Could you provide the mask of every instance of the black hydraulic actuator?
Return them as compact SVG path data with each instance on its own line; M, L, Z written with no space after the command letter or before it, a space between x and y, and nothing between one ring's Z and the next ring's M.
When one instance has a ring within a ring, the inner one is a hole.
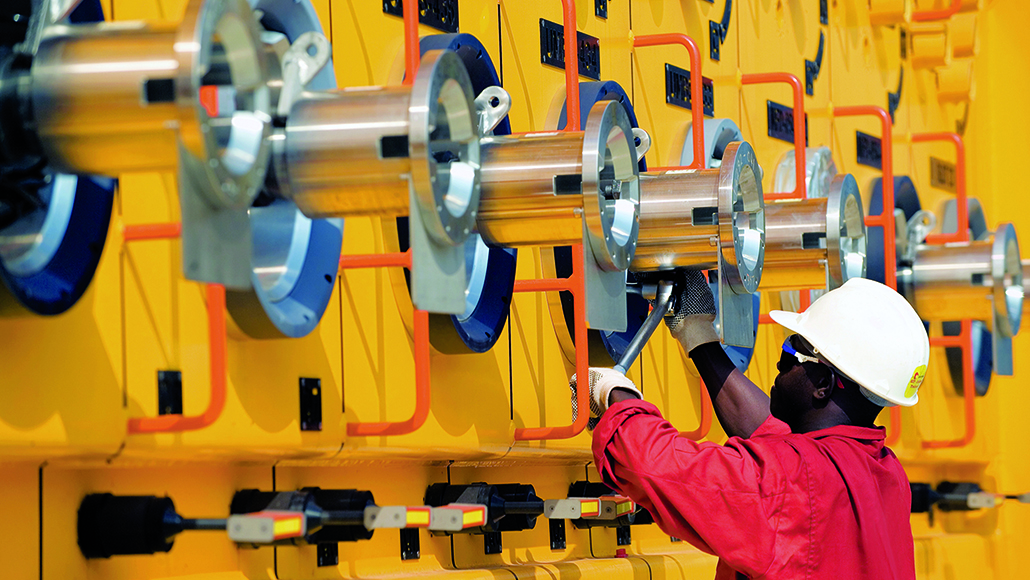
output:
M911 513L931 513L934 507L943 512L960 511L971 511L996 507L1006 500L1013 500L1023 503L1030 503L1030 493L1018 494L1002 494L985 491L977 483L969 482L957 482L943 481L934 488L930 483L910 483L912 499Z
M467 485L454 485L443 483L429 485L424 500L427 506L452 510L468 508L461 516L474 525L464 526L460 529L440 529L445 526L430 525L430 531L435 534L469 533L478 534L527 530L535 526L537 517L544 513L544 501L537 497L533 485L521 484L497 484L475 483ZM477 516L475 507L485 508L485 515ZM441 511L434 509L434 517ZM478 517L480 521L470 521Z
M258 490L245 490L237 493L230 507L229 518L185 518L177 513L172 498L152 496L118 496L108 493L92 494L85 497L78 511L77 531L79 548L86 558L106 558L116 555L151 554L170 551L176 535L186 530L210 530L225 531L231 540L243 546L293 545L329 543L370 539L375 528L425 527L428 523L428 507L376 506L371 492L355 490L325 490L310 488L292 492L262 492Z

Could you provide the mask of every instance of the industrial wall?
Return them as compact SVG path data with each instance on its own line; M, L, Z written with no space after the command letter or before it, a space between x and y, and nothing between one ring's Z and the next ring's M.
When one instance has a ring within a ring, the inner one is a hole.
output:
M56 317L14 312L0 320L0 485L4 493L0 558L7 578L100 579L382 578L414 575L455 578L711 578L717 560L649 525L584 527L539 518L531 529L489 535L379 529L370 539L317 546L240 547L220 531L183 531L168 552L86 559L78 549L77 512L87 494L168 496L183 517L225 518L237 490L355 489L371 491L377 505L423 506L429 484L531 484L539 498L566 498L573 482L600 480L592 464L589 430L562 439L524 440L522 429L571 425L569 381L576 351L556 292L516 292L500 336L487 352L445 352L440 338L429 353L429 382L417 382L412 303L402 268L343 269L326 277L333 291L319 325L307 336L257 338L246 328L263 314L230 291L224 334L208 307L219 298L184 276L179 239L126 239L132 226L181 222L175 173L123 173L119 177L111 223L95 275L81 300ZM954 141L913 141L913 134L955 133L964 145L965 188L982 206L988 229L1010 221L1018 232L1030 232L1030 204L1022 193L1023 136L1030 131L1030 41L1025 33L1030 16L1020 1L962 1L959 14L924 23L912 15L950 8L945 0L901 0L576 0L575 28L596 40L597 79L618 83L652 144L645 158L650 167L678 166L690 143L691 111L669 93L669 67L692 71L689 52L682 44L643 46L633 40L664 33L686 34L699 46L710 117L733 120L756 152L766 193L777 191L776 168L793 145L775 106L794 107L795 93L786 82L763 82L757 73L790 73L799 80L809 148L828 146L838 172L854 174L869 216L869 202L886 172L911 179L923 208L939 213L957 189ZM1030 343L1021 335L1013 340L1014 375L992 377L984 395L964 398L961 374L952 374L944 347L934 347L918 405L879 417L912 482L970 481L995 494L1030 492L1027 372ZM421 1L423 13L457 6L457 29L478 39L512 100L509 118L512 133L555 131L564 124L565 70L542 62L547 26L563 24L563 3L502 0ZM1030 560L1023 544L1030 533L1030 507L1010 500L988 509L912 514L918 579L1021 578ZM331 47L337 87L401 84L405 71L403 22L394 0L311 0ZM685 437L718 442L726 440L693 366L663 325L627 373ZM395 218L358 217L343 222L343 256L401 251ZM180 21L186 0L101 0L106 20ZM771 385L785 331L762 323L747 375L763 389ZM556 260L550 248L522 247L517 251L517 280L553 278ZM130 429L131 419L177 415L207 418L187 430ZM356 424L408 421L406 434L362 435ZM840 115L858 105L883 108L892 124L873 114ZM778 291L761 293L762 314L784 302ZM432 336L447 332L448 317L429 315ZM592 343L591 360L603 362L604 347ZM442 34L441 28L422 24L419 36ZM428 414L419 422L419 397L428 397ZM941 322L932 322L930 336L942 336ZM225 335L224 361L214 346ZM224 406L211 405L224 389Z

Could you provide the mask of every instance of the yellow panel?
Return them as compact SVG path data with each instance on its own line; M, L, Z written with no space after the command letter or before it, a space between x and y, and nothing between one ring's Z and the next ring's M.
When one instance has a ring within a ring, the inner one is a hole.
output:
M34 578L40 575L40 526L39 513L40 506L39 491L40 471L37 465L19 463L15 464L0 464L0 487L4 490L6 499L0 513L0 521L5 531L0 547L0 559L10 568L7 574L13 578Z
M152 495L172 497L177 512L185 517L227 517L234 491L245 488L271 488L272 470L268 467L233 467L217 465L168 466L134 465L118 462L114 466L96 467L50 466L42 471L43 579L87 578L91 579L112 578L131 580L205 572L241 571L254 578L273 567L273 550L238 550L224 532L185 532L176 538L170 552L147 556L118 556L107 559L85 560L77 546L76 513L83 497L90 493L113 493L117 495Z

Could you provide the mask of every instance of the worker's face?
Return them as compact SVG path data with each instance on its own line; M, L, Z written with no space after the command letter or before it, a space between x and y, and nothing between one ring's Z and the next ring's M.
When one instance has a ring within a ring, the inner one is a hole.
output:
M800 363L796 357L783 351L777 365L778 374L770 391L770 411L774 417L791 425L806 412L814 407L816 384L814 375L823 371L818 363ZM813 350L796 334L789 343L801 354L811 356Z

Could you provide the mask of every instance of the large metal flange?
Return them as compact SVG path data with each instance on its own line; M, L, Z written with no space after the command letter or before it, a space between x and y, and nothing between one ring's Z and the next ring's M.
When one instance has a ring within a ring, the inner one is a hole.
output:
M190 170L203 172L207 183L199 189L214 207L245 210L250 205L263 184L271 152L269 138L272 126L272 100L269 86L274 70L261 39L261 33L246 0L190 0L176 37L174 51L179 64L175 87L180 126L179 137L184 150L197 162Z
M827 289L835 289L851 278L864 277L866 272L866 233L861 196L855 178L850 174L836 175L830 184L827 197L826 228L827 268Z
M588 233L587 241L598 264L605 271L623 271L628 268L635 252L639 228L640 189L636 150L631 123L623 107L614 101L600 101L591 106L584 135L582 177L584 215Z
M1014 227L1011 223L1002 223L996 229L992 246L990 270L992 282L992 296L994 304L994 323L997 331L1007 337L1014 337L1020 329L1024 297L1023 290L1023 273L1021 264L1019 247Z
M752 147L747 141L729 144L724 153L719 176L719 235L722 246L722 259L732 268L726 268L723 275L734 289L740 293L749 293L757 291L764 263L765 241L765 220L764 203L760 177L761 173Z
M424 54L412 88L409 110L411 122L409 136L412 182L422 217L432 236L441 244L455 245L463 243L475 228L480 196L480 141L471 80L460 58L453 51L435 50Z

